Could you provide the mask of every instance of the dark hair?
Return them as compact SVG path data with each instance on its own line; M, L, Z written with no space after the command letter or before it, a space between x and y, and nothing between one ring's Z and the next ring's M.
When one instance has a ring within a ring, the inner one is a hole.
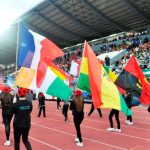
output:
M2 102L2 106L7 107L11 107L13 103L13 95L12 95L9 93L3 93L0 97L0 98Z

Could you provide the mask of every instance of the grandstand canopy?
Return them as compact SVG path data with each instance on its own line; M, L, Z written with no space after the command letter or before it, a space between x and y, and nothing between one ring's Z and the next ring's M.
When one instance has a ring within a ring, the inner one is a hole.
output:
M55 43L62 48L74 45L82 42L83 43L85 39L90 40L107 36L112 34L117 33L124 31L137 31L139 32L145 30L150 23L150 0L89 0L45 0L17 19L9 29L2 35L0 35L0 64L7 64L15 62L16 53L17 33L17 23L22 22L32 30L50 39Z

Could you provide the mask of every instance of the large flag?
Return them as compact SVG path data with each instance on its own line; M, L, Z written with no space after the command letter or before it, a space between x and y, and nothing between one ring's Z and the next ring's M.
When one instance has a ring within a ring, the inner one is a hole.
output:
M116 86L117 85L128 92L130 92L134 97L139 98L140 98L140 102L144 104L150 104L150 85L146 79L139 65L138 64L134 55L133 54L127 63L118 77L115 82Z
M62 80L66 82L67 80L69 82L69 86L71 86L71 82L73 81L73 77L67 73L63 70L61 69L56 65L52 62L51 62L49 66L52 71Z
M103 66L109 77L114 83L117 78L117 76L113 71L112 72L108 66L103 65ZM126 91L121 88L117 86L117 87L119 91L122 95L125 93L125 92Z
M103 66L105 70L109 76L110 78L113 82L117 79L117 75L112 71L111 71L109 67L104 65L105 66Z
M131 115L132 114L131 112L126 105L126 104L123 98L115 85L110 79L104 69L102 65L103 64L100 64L96 56L91 48L88 44L89 43L85 42L84 47L82 59L81 63L80 76L79 74L78 86L77 86L79 89L91 92L92 98L95 108L101 107L104 108L111 108L119 110L123 112L127 115Z
M30 68L22 67L20 70L15 82L15 83L17 86L26 88L35 90L40 91L49 95L55 96L67 101L68 101L69 97L71 93L71 89L60 79L56 76L54 72L49 68L47 68L45 77L39 89L36 85L36 70Z
M36 33L32 31L27 29L24 25L21 24L19 30L19 35L18 54L18 66L22 66L38 70L37 73L36 81L37 87L40 87L44 79L46 72L48 66L50 62L56 58L64 55L64 54L61 49L57 46L51 41L43 36ZM44 65L43 67L43 63L44 61Z
M45 61L49 62L55 59L55 58L63 56L64 54L61 49L57 46L51 41L43 36L34 32L30 30L26 27L24 25L20 24L19 31L19 35L18 52L18 66L22 66L26 67L31 68L31 67L34 63L38 63L40 59ZM35 57L34 59L35 54L38 59L35 59Z

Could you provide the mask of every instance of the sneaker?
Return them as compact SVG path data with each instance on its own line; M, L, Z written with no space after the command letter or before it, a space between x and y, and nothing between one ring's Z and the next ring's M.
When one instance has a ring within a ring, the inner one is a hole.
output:
M111 132L114 131L114 128L107 128L106 130Z
M128 121L127 125L128 124L129 125L133 125L133 122Z
M127 125L129 121L127 120L125 122Z
M4 146L10 146L10 140L6 140L6 143L5 141Z
M79 142L75 144L78 145L76 146L83 147L83 142Z
M76 137L74 141L78 143L79 142L79 138Z
M121 132L121 129L114 129L115 132Z

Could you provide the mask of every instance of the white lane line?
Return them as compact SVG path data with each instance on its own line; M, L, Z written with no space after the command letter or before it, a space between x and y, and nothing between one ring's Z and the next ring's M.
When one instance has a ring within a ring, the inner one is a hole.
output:
M33 136L29 136L29 139L31 139L39 143L41 143L49 147L53 148L57 150L64 150L55 146L42 141L32 137ZM3 124L2 126L1 124L0 126L4 128ZM12 132L13 132L12 128L11 131Z
M150 141L150 139L148 139L140 137L130 135L122 133L110 132L112 134L119 134L119 135L128 137L142 140L146 141ZM98 129L96 128L83 125L80 126L82 127L95 130L105 132L109 132L107 131L102 129ZM55 121L64 123L64 122L56 119L52 119L47 117L46 119ZM72 123L67 123L73 125L75 124Z
M118 149L123 150L127 150L127 149L120 147L105 143L95 140L90 139L85 137L82 137L82 138L91 142L92 142L104 145ZM31 123L36 126L37 126L50 130L64 134L72 136L76 137L75 136L77 135L73 134L59 130L45 126L34 123Z
M93 122L100 123L109 124L109 122L106 122L102 120L98 121L97 121L93 119L85 119L84 117L84 120ZM134 126L122 125L120 126L124 126L130 128L137 129L141 130L150 131L150 129L148 129L136 127L133 125ZM64 116L61 114L59 114L47 112L46 113L51 115ZM70 114L67 116L71 117L73 115ZM141 122L140 121L140 123L141 123Z

